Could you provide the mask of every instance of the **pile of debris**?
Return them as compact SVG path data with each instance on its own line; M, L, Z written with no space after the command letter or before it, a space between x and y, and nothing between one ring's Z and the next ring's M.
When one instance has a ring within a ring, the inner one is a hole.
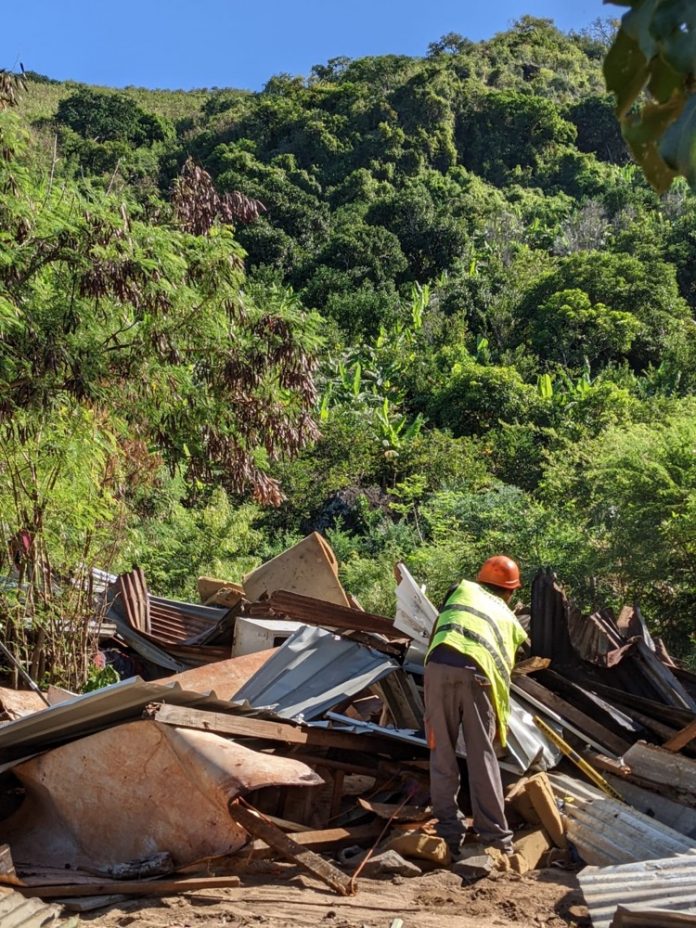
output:
M236 886L259 861L290 860L342 896L354 893L360 877L406 877L449 866L466 882L484 877L493 868L521 873L547 866L577 869L594 926L696 924L696 677L672 661L661 643L653 641L637 608L583 617L566 597L550 571L540 571L533 582L530 614L520 616L529 631L528 651L514 673L509 745L499 758L516 845L512 859L486 852L477 844L454 863L429 811L428 754L423 724L422 665L436 610L402 563L395 568L397 611L393 619L365 612L340 584L335 556L317 533L247 575L241 584L200 577L200 606L153 597L139 569L112 579L101 645L110 659L138 669L141 674L80 697L52 687L43 695L0 688L5 721L0 726L0 883L24 898L59 900L68 910L83 911L137 895L168 895L202 887Z

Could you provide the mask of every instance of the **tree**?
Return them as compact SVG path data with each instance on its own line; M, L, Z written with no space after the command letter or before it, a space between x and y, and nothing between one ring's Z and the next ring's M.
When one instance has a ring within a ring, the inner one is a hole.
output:
M631 255L592 251L582 251L561 259L554 268L544 274L528 289L520 303L518 338L541 340L555 359L564 344L567 350L579 334L578 325L584 330L585 349L590 357L616 360L625 356L635 371L644 371L650 363L658 365L665 354L692 340L688 308L679 295L674 267L651 256L644 259ZM547 322L544 313L551 313L548 320L560 341L554 349L554 336L543 334ZM598 303L608 307L616 316L605 316L610 310L598 310ZM571 327L561 338L561 330L572 321ZM567 292L575 294L568 303ZM572 354L577 358L578 343Z
M239 197L218 197L207 176L188 166L177 187L172 220L149 221L126 203L92 191L85 198L36 189L14 159L0 163L0 186L12 191L0 208L5 236L0 281L2 336L0 343L0 421L9 422L20 410L46 417L63 403L86 404L122 419L134 433L147 437L172 466L184 466L191 479L220 482L237 493L249 488L263 502L279 502L281 491L267 472L267 462L299 449L316 434L310 414L315 397L312 354L317 345L315 320L302 314L295 298L281 291L245 291L241 252L229 229L219 222L257 211L258 205ZM23 154L18 142L14 158Z
M162 118L146 112L124 94L82 88L59 102L56 117L57 121L73 130L85 139L99 142L108 141L122 141L138 146L151 144L156 141L162 141L173 136L173 126Z
M455 32L449 32L436 41L429 44L427 51L429 57L435 57L445 54L461 54L472 48L473 44L470 40Z

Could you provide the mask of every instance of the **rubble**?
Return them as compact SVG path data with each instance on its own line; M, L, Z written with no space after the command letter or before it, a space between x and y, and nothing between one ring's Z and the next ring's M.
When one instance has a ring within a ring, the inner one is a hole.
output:
M252 862L288 860L342 896L353 893L362 877L400 878L439 868L464 882L527 873L551 864L583 868L593 888L628 864L636 875L662 865L665 873L689 871L696 854L696 681L649 634L638 608L629 606L616 619L606 610L586 617L568 600L550 570L539 571L532 587L529 642L513 677L509 745L499 758L516 845L510 859L469 842L456 862L438 835L429 810L428 753L424 732L423 661L436 611L405 565L396 565L396 617L366 613L341 585L335 556L323 538L315 533L242 579L198 578L201 605L154 597L138 568L111 581L106 592L111 623L102 628L102 650L134 662L144 674L83 696L55 690L47 694L1 689L0 782L2 837L18 864L0 866L0 882L27 897L66 899L80 911L130 896L180 893L194 888L237 885ZM594 925L609 925L619 903L626 903L617 923L634 925L635 893L616 890L612 912L602 911ZM663 887L652 880L640 900L666 909ZM686 893L680 916L696 911L696 901ZM594 889L588 889L590 910L595 920ZM108 841L103 841L102 822L108 822Z

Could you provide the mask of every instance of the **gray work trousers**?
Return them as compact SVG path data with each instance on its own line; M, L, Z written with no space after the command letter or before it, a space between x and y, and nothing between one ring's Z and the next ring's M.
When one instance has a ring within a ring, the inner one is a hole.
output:
M501 776L493 744L496 728L495 713L487 691L489 686L478 681L482 677L474 670L430 662L425 666L425 721L430 753L430 784L433 813L438 819L438 832L450 844L456 844L465 834L465 824L457 802L460 786L459 767L455 750L461 727L465 745L474 828L484 844L508 851L512 850L512 834L506 821Z

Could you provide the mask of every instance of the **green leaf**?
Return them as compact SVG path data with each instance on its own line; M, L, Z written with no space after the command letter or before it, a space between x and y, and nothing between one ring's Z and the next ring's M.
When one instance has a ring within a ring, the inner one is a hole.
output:
M650 33L659 46L661 58L678 73L693 74L696 57L696 9L692 0L664 0L657 5L650 26Z
M669 63L658 57L653 61L648 86L649 93L660 103L666 103L676 91L684 90L684 77L682 73L672 67Z
M678 119L667 130L660 145L660 155L670 170L686 177L692 188L696 189L696 96L691 96Z
M538 391L540 396L543 400L548 401L552 399L554 391L552 377L547 373L539 376L538 383Z
M621 117L625 115L640 93L649 76L648 61L636 40L620 29L615 40L604 61L604 73L607 89L615 94L617 116Z
M352 393L354 397L358 396L360 392L362 373L362 369L361 365L358 360L355 365L353 376L352 385Z

